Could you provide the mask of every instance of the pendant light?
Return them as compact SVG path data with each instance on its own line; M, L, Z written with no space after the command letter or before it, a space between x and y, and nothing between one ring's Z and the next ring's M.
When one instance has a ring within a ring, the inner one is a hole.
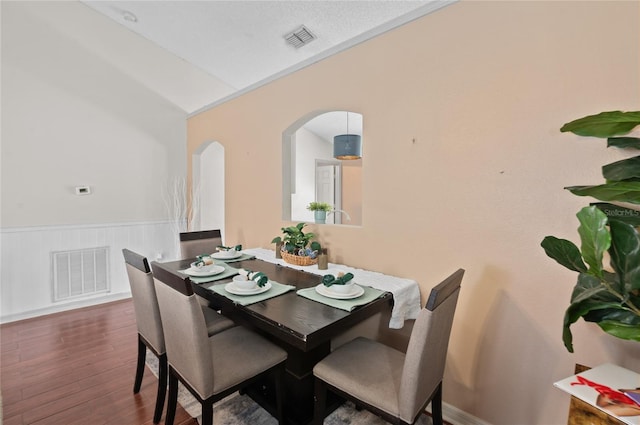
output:
M356 134L349 134L349 112L347 112L347 134L336 135L334 138L334 146L333 150L335 158L342 160L353 160L361 158L362 154L361 136Z

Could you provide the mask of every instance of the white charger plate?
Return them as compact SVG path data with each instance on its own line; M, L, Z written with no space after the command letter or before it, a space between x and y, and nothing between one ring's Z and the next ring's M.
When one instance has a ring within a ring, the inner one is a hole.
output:
M225 260L226 259L234 259L239 257L243 254L242 253L241 251L234 251L233 255L229 255L228 252L230 251L218 251L218 252L211 254L211 257L215 259Z
M241 289L236 287L233 282L231 282L225 285L225 290L230 293L236 295L244 296L255 295L263 293L269 290L272 286L270 282L268 282L262 287L257 287L253 289L249 290Z
M218 274L219 274L225 271L225 267L216 265L214 265L212 269L208 271L204 271L190 267L191 268L185 270L184 273L190 276L197 277L203 277L212 276Z
M321 295L329 298L338 299L351 299L356 298L362 296L365 292L363 288L356 284L354 284L352 292L348 293L339 293L331 290L330 287L328 289L324 284L320 283L315 288L316 292Z

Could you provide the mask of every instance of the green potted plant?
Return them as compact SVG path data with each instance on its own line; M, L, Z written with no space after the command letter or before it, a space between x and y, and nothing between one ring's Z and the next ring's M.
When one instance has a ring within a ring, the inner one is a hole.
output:
M326 218L328 212L332 211L333 207L330 204L322 202L314 202L309 203L307 207L308 210L314 212L315 223L320 224L325 224Z
M581 317L586 321L594 322L605 332L622 339L640 341L640 235L637 228L640 224L640 210L609 202L620 202L636 205L640 204L640 155L602 166L603 176L606 180L604 184L589 186L573 186L564 188L579 196L590 196L602 201L583 208L577 215L580 224L578 230L581 243L580 249L570 241L550 236L545 237L541 244L547 255L563 266L578 273L577 281L571 296L570 304L565 313L563 327L563 342L569 352L573 352L572 335L569 327ZM640 137L615 137L627 134L640 124L640 111L632 112L612 111L589 116L567 123L561 128L561 132L572 132L578 135L607 138L607 147L640 149ZM603 265L603 258L606 251L610 260L609 268Z
M311 265L317 263L317 256L321 249L321 245L316 241L311 240L315 238L315 234L310 232L305 233L304 228L308 223L301 222L294 226L280 228L285 237L276 236L271 242L276 244L276 247L281 244L281 257L287 262L291 264L302 265Z

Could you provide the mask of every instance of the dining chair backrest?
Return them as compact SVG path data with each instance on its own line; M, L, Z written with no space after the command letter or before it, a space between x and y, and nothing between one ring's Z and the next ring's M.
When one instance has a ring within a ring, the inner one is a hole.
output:
M201 307L193 292L189 278L182 278L172 273L157 262L152 262L156 290L165 336L167 355L170 364L199 394L209 394L213 388L213 367L207 330Z
M400 417L408 423L412 423L418 413L431 397L443 379L446 358L450 334L464 270L460 269L432 289L425 308L420 313L414 324L407 349L398 396Z
M133 300L138 332L152 347L158 355L165 353L165 342L156 293L153 276L149 263L146 257L127 249L123 249L124 258Z
M218 228L214 230L210 230L186 232L180 233L180 244L181 256L183 259L194 258L199 255L206 254L211 254L216 252L216 247L222 245L222 239L221 232Z

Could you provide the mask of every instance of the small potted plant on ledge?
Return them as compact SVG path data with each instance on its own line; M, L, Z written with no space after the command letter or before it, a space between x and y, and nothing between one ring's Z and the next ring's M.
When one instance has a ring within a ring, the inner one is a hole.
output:
M321 249L321 245L316 241L310 241L315 237L315 233L305 233L303 230L307 223L299 223L295 226L283 227L282 230L284 237L277 236L271 242L281 246L281 257L287 262L291 264L304 266L316 264L318 254Z
M577 215L580 224L578 231L581 242L580 248L570 241L552 236L545 237L541 244L547 255L563 266L579 274L564 318L563 329L563 342L569 352L573 352L572 335L569 327L581 317L586 321L596 323L604 332L622 339L640 341L640 231L640 211L627 205L640 205L640 155L602 166L605 183L591 186L573 186L564 188L579 196L590 196L604 202L597 202L583 208ZM607 138L607 146L640 151L640 137L613 137L627 134L640 124L640 111L630 112L613 111L585 117L566 124L561 128L562 132L571 132L583 136ZM609 266L603 265L604 253L608 253ZM609 203L618 202L624 205Z
M320 224L325 224L326 218L328 212L332 211L332 207L330 204L322 202L314 202L316 201L310 203L307 207L308 210L314 212L315 223Z

